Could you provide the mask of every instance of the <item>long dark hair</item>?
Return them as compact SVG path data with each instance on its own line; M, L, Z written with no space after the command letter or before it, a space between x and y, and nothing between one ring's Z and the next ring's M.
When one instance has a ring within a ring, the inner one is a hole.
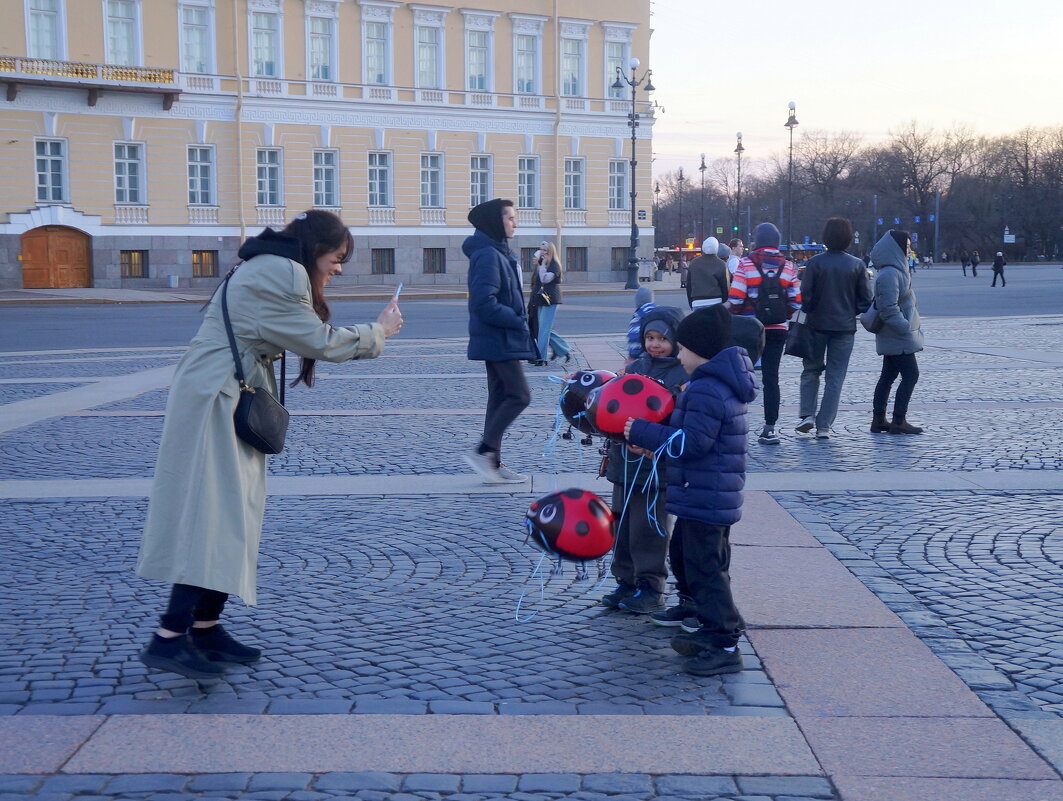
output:
M354 245L352 236L348 228L338 216L328 211L312 209L298 215L282 230L282 235L295 239L299 244L300 262L307 272L310 281L313 309L323 323L331 318L331 311L324 297L321 286L315 277L315 266L318 259L323 255L341 247L345 249L342 263L349 261L353 254ZM309 387L313 386L316 360L302 356L300 373L290 386L294 387L301 381Z

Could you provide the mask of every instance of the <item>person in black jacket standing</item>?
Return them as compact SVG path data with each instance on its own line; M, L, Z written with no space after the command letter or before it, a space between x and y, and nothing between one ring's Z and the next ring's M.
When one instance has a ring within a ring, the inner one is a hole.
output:
M715 237L709 237L702 243L702 255L690 262L686 284L688 302L692 309L722 303L728 300L729 276L727 261L731 254L730 247L721 245Z
M462 249L470 261L468 280L469 336L467 358L486 362L488 397L483 435L479 444L463 458L483 479L484 483L522 483L527 478L507 468L500 460L502 439L506 430L530 403L530 392L521 362L535 356L517 261L506 242L518 227L513 201L497 198L475 206L467 217L476 230L463 244Z
M818 439L828 439L837 414L841 393L854 343L857 316L868 309L872 301L871 289L864 263L846 252L852 241L853 229L849 219L835 217L827 220L822 238L828 250L811 258L804 270L801 285L802 306L807 315L806 322L813 332L813 356L803 360L803 369L800 381L800 421L794 429L800 434L810 434L814 428ZM823 396L817 407L820 376L826 372Z
M1004 267L1007 263L1002 252L997 252L992 266L993 276L992 287L996 287L997 278L1000 278L1002 287L1006 287L1006 281L1004 277Z

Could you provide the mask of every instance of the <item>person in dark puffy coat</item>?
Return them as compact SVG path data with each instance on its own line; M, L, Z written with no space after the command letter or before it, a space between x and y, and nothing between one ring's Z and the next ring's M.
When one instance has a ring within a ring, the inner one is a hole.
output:
M617 582L617 588L602 598L602 605L611 608L622 608L637 615L663 610L668 572L666 562L671 525L665 506L664 486L658 486L658 476L663 474L665 460L660 460L654 474L652 454L615 441L609 443L605 476L613 485L612 508L618 521L611 571ZM676 356L679 347L674 335L684 315L681 309L669 306L659 306L648 311L641 323L642 355L626 367L625 373L644 375L655 379L677 394L690 377Z
M740 671L743 665L737 644L745 626L730 591L730 527L741 518L747 447L747 404L757 396L752 363L743 348L727 346L731 339L731 315L723 304L695 310L678 325L679 360L692 378L680 395L668 426L641 420L628 420L624 433L631 444L649 450L663 449L668 457L666 510L677 517L668 555L680 597L679 606L650 615L656 624L695 629L672 638L671 645L678 653L692 657L683 668L690 674L705 676Z
M516 231L516 214L512 201L497 198L475 206L467 217L477 230L463 242L462 250L470 261L468 277L469 340L467 359L485 361L487 374L488 396L483 435L478 446L464 455L465 460L483 479L484 483L522 483L527 477L511 471L501 463L500 455L503 434L530 402L530 392L521 362L536 355L530 332L517 261L506 242Z

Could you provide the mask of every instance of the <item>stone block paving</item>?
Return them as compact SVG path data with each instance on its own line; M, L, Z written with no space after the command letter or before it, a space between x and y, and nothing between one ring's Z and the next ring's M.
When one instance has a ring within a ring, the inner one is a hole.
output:
M120 376L154 368L175 365L180 357L181 353L168 353L155 356L138 356L134 358L67 359L55 360L42 359L38 360L27 359L19 361L0 361L0 379L37 378L59 377L66 378L91 378Z
M428 496L271 498L267 510L259 572L260 606L252 612L235 599L226 611L227 626L240 637L263 646L267 655L256 667L233 667L223 681L205 685L145 668L136 657L153 628L167 588L132 574L147 502L137 499L6 501L0 505L6 567L0 586L0 608L19 611L0 620L0 712L11 714L165 713L194 712L305 714L353 713L787 715L748 642L742 645L748 670L724 677L696 679L681 672L682 660L667 644L671 633L629 613L609 612L596 603L613 582L598 587L599 566L589 564L589 578L579 579L572 564L548 579L541 599L539 580L531 577L540 554L524 542L521 518L533 495L449 496L444 504Z
M175 801L234 798L268 801L542 801L815 801L838 798L828 780L813 776L770 777L756 776L710 776L627 774L399 774L378 772L352 773L238 773L189 776L179 774L18 776L0 776L0 801L71 801L108 801L126 799L141 801Z
M1004 718L1063 717L1063 645L1059 636L1063 607L1059 576L1063 567L1063 495L1051 492L953 492L919 492L779 493L774 496L867 585L991 707Z
M47 383L0 383L0 405L36 398L85 386L85 383L65 382L49 382Z

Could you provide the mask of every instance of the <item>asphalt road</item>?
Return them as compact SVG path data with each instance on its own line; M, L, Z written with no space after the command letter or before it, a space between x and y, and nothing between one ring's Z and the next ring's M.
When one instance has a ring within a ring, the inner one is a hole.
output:
M5 305L0 308L0 350L9 352L74 348L112 348L182 346L194 335L202 315L198 303L142 304L45 304ZM1063 313L1063 270L1056 266L1009 266L1006 271L1008 287L991 288L992 271L981 268L978 278L963 277L957 265L915 271L915 285L921 314L925 317L1005 317ZM633 308L631 294L605 293L598 295L571 295L557 314L556 328L562 335L624 333ZM464 299L406 298L401 305L407 321L400 339L465 336L468 327ZM376 301L334 301L333 318L337 324L374 320L382 304ZM685 296L678 291L657 292L657 302L686 306Z

